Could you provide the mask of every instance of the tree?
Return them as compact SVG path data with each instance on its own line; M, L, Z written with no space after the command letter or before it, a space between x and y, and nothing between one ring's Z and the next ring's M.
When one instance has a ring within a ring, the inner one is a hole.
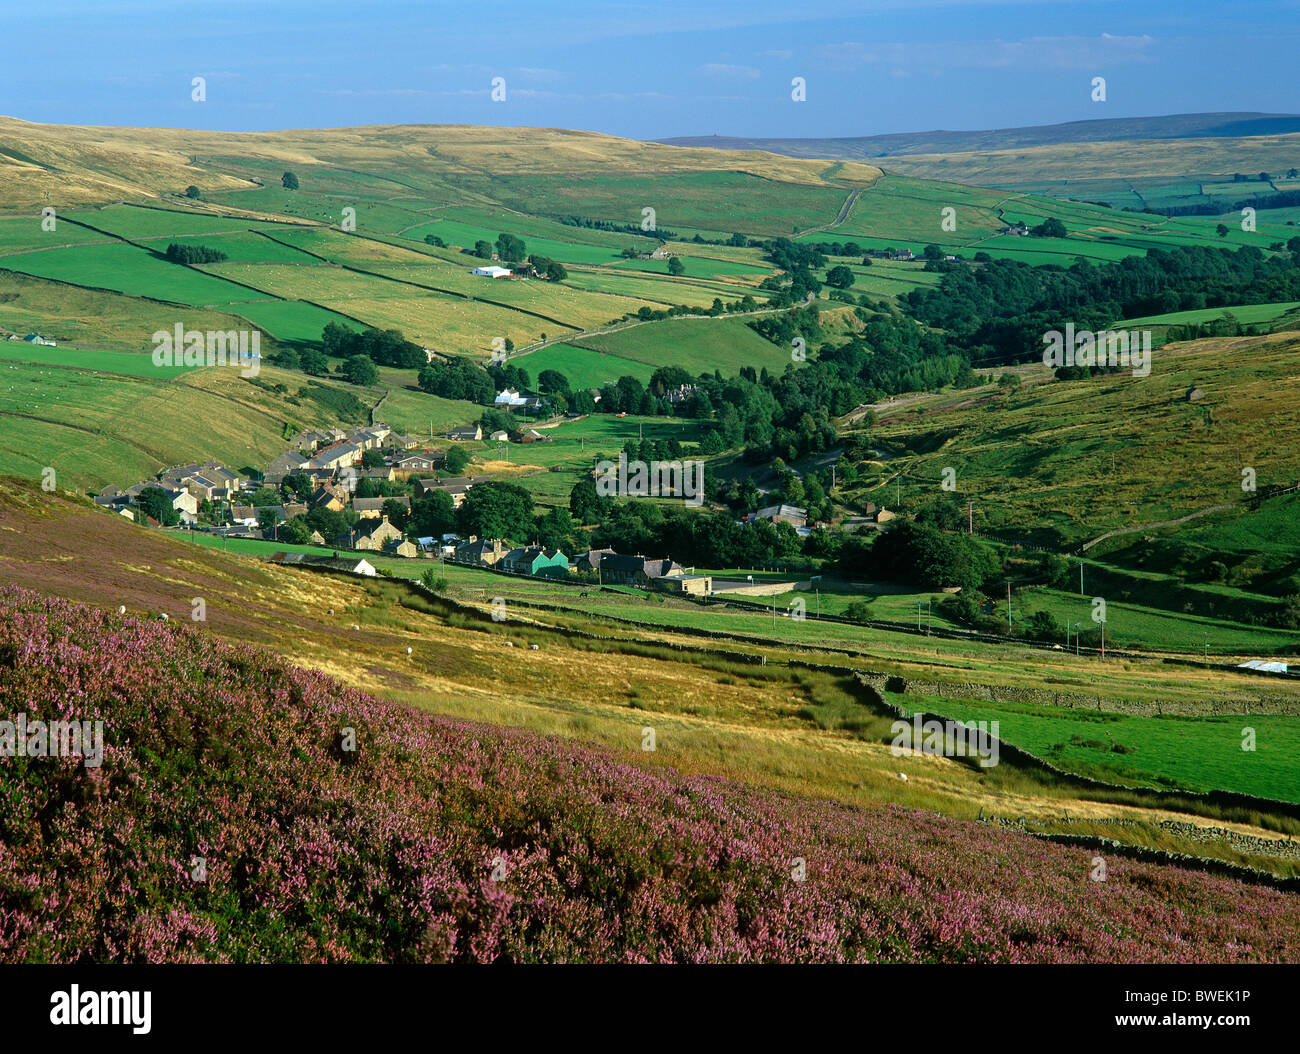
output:
M451 495L444 491L435 491L426 498L415 500L412 504L409 525L412 532L417 536L440 538L444 534L454 531L456 521L454 505Z
M1040 224L1030 228L1030 234L1037 237L1065 238L1068 232L1063 223L1055 217L1049 217Z
M470 464L471 456L468 450L461 446L451 446L446 453L444 464L444 470L452 476L458 475Z
M1038 610L1031 616L1024 628L1025 635L1030 639L1035 640L1047 641L1055 639L1059 636L1059 628L1055 618L1048 610Z
M674 256L669 259L667 269L669 274L675 276L682 276L685 272L685 266L679 258Z
M432 247L445 248L446 244L442 238L433 234L429 234L424 237L424 242Z
M282 186L288 190L295 191L299 189L299 180L295 173L286 170L282 177Z
M404 532L410 521L411 515L404 504L393 498L390 498L384 501L382 508L383 513L396 528Z
M518 262L526 259L526 250L524 241L513 234L500 233L496 241L496 250L499 257L502 261L513 262Z
M370 449L364 451L362 455L362 464L364 468L371 469L383 468L386 462L383 451L379 449Z
M477 403L491 402L494 394L493 380L485 370L479 365L458 358L447 362L439 361L431 362L419 371L417 383L421 390L448 399L466 400Z
M172 505L171 501L166 494L160 487L150 486L141 491L137 500L144 512L164 526L172 526L178 523L180 518L178 512Z
M568 273L562 263L552 260L546 264L545 273L547 280L554 282L559 282L567 279ZM544 333L541 339L545 339Z
M1216 227L1216 234L1221 238L1225 238L1229 232L1229 228L1220 222Z
M493 247L491 243L485 240L477 240L472 255L485 260L491 260L493 253Z
M347 359L341 368L342 375L352 384L362 386L375 385L379 379L378 371L373 361L369 356L361 355L356 355Z
M195 200L199 199L201 197L201 193L198 187L190 184L186 189L185 193L188 198Z
M528 491L518 485L494 480L489 480L470 488L456 514L461 533L477 535L481 538L507 538L526 539L533 531L533 500Z
M600 523L607 518L613 503L611 499L600 495L594 479L587 477L575 484L570 493L569 508L574 518L579 522L585 524Z
M553 369L545 369L538 376L538 384L540 391L546 393L568 391L569 383L565 375Z
M281 524L279 532L279 540L291 544L303 545L310 543L312 529L307 522L304 516L298 515Z
M313 349L307 349L300 352L301 367L304 373L314 376L325 376L329 371L329 362L324 354Z
M570 511L556 506L536 519L534 533L534 537L538 544L545 548L556 549L565 552L572 552L574 544L575 523Z
M855 276L850 268L845 265L838 265L827 271L826 284L839 289L847 289L854 284Z

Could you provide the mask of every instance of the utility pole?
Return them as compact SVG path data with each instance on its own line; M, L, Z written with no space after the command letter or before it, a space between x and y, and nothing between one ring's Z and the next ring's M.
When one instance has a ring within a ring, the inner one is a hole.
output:
M918 608L918 634L921 629L921 602L918 598L917 604Z
M1105 630L1105 620L1103 620L1100 625L1101 625L1101 661L1105 661L1105 638L1104 634Z
M1008 622L1008 636L1013 636L1012 625L1011 589L1011 583L1008 578L1007 584Z
M1076 650L1076 657L1080 654L1079 648L1080 640L1080 623L1074 622Z
M968 533L973 536L973 501L968 503L969 525Z
M1084 564L1082 558L1079 563L1080 577L1080 595L1084 596L1084 582L1083 578L1084 570Z

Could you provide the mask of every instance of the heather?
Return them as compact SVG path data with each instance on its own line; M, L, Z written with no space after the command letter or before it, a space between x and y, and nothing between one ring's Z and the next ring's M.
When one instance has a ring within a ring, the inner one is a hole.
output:
M1267 887L1110 857L1105 882L1091 882L1092 853L893 806L867 811L627 762L608 753L524 732L448 720L384 702L251 648L231 646L194 630L6 588L0 591L0 718L103 720L105 758L97 770L73 758L0 757L0 961L1018 961L1300 961L1300 899Z

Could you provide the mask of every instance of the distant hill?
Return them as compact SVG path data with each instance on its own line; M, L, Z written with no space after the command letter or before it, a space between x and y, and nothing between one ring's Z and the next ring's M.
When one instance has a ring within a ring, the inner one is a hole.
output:
M763 181L824 188L826 165L750 151L722 158L712 151L672 147L589 132L558 129L449 125L377 126L250 133L172 129L46 125L0 116L0 201L5 211L35 210L44 205L95 204L136 197L179 193L192 183L204 193L248 189L256 179L277 186L284 169L304 176L327 167L380 180L390 195L469 203L517 200L528 196L509 186L511 180L524 179L567 188L580 173L589 194L598 181L633 177L660 178L674 174L741 174ZM870 184L880 173L871 166L849 166L835 170L837 184Z
M1236 138L1300 133L1300 115L1241 112L1226 112L1077 121L1050 125L967 131L942 130L850 137L808 138L759 138L718 136L665 138L657 142L684 147L708 147L732 150L760 150L792 157L850 160L887 158L917 154L940 154L1009 149L1076 143L1197 138Z

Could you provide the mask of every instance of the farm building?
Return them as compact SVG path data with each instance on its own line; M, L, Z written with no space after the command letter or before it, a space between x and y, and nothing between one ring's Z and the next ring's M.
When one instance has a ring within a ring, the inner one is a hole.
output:
M374 577L377 573L375 567L365 559L342 557L337 554L331 557L306 554L277 552L269 558L270 562L290 566L318 567L334 570L339 570Z
M685 574L660 578L655 582L656 586L662 589L687 595L702 596L708 596L712 593L713 578L709 575Z
M540 547L524 547L511 550L501 561L501 566L506 570L514 573L555 577L567 577L569 573L569 560L563 553L555 549L547 550Z
M612 548L590 550L576 555L571 562L572 569L578 573L588 573L595 574L599 568L602 558L609 555L615 555Z
M610 554L603 557L600 563L600 573L604 582L638 586L644 588L656 583L659 579L684 575L684 569L670 559L654 558L646 558L640 555L632 556Z
M410 511L410 498L403 496L396 497L354 498L351 505L362 519L380 519L384 514L385 503L392 501Z
M761 508L747 518L747 522L753 522L759 520L768 520L774 523L786 523L796 527L807 526L807 509L785 504L781 504Z
M513 272L509 268L505 268L495 265L486 265L472 269L472 274L478 276L488 277L493 279L511 277Z
M1288 662L1272 660L1250 660L1239 664L1237 668L1256 672L1271 673L1289 673Z
M508 551L506 544L498 539L474 539L456 546L455 557L457 562L481 566L494 566L502 560Z

